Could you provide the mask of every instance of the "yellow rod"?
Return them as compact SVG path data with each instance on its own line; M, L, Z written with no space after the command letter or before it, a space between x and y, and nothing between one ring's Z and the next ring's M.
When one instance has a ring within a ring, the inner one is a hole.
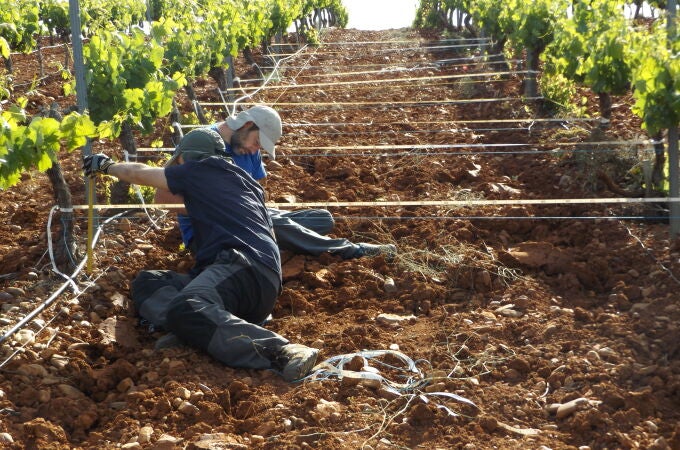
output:
M95 183L93 178L88 178L88 218L87 241L87 263L86 270L88 275L91 275L93 271L92 263L93 259L93 233L94 211L94 197Z

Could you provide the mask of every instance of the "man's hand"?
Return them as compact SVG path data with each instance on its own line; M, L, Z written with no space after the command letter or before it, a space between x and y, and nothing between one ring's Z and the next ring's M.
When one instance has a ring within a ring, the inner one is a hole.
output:
M83 162L83 169L86 176L90 177L94 177L98 173L102 173L107 174L110 167L116 163L109 157L104 154L92 154L84 157Z

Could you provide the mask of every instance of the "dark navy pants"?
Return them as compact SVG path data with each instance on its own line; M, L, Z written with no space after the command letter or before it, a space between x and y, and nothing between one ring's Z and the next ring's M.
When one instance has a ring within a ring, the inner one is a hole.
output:
M235 249L221 252L213 264L207 267L195 278L171 271L155 270L141 272L132 283L132 298L140 316L148 321L173 333L186 344L203 350L228 366L258 369L271 369L271 357L288 341L280 335L255 324L262 323L271 312L280 291L280 282L277 274L266 267L253 262Z
M293 211L284 211L272 208L268 208L277 242L280 248L299 254L308 254L317 256L325 252L340 256L345 259L354 257L360 246L342 238L331 238L325 235L331 232L334 226L334 220L329 211L324 209L308 209Z

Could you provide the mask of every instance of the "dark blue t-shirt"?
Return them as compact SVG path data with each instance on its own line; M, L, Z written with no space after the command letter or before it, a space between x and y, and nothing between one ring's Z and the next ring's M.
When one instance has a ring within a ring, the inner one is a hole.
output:
M165 171L169 190L174 194L183 196L185 206L193 228L196 251L196 263L194 270L200 270L213 262L222 249L238 249L253 259L262 263L277 273L281 271L280 254L274 239L271 220L265 205L263 189L254 179L241 169L224 158L211 157L200 161L188 161L180 165L168 166Z
M266 177L266 170L261 158L261 154L259 150L254 154L235 154L232 150L230 144L224 141L226 153L231 157L234 163L250 175L253 179L258 180L262 179ZM182 214L178 214L178 222L183 242L186 248L193 238L194 234L190 217ZM209 128L219 133L216 125Z

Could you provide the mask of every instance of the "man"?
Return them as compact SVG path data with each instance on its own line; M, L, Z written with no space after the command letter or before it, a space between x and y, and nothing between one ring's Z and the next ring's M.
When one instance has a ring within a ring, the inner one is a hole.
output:
M292 211L284 211L268 208L277 242L281 248L297 253L317 256L325 251L346 259L381 255L392 256L397 252L394 245L379 245L364 243L355 244L344 238L332 238L324 236L334 228L334 220L329 211L322 209L311 209ZM262 161L260 149L264 150L272 160L275 159L275 145L282 134L282 124L280 116L272 107L257 105L210 127L222 137L227 153L237 165L247 172L252 178L264 185L266 170ZM190 218L181 211L178 218L182 238L186 248L192 249L193 232ZM155 203L180 203L168 191L158 190L155 199ZM172 158L166 165L174 163Z
M233 367L277 370L288 381L294 381L307 375L315 363L318 350L290 343L283 337L258 325L270 314L282 286L280 255L275 241L262 187L227 157L221 137L213 130L199 129L186 134L176 149L172 159L178 163L165 168L158 168L139 163L115 163L103 153L84 158L85 175L91 176L102 172L127 182L163 189L181 197L193 224L195 256L196 262L190 274L181 274L167 270L142 271L132 283L131 295L139 313L144 319L171 332L183 343L202 349L223 363Z

